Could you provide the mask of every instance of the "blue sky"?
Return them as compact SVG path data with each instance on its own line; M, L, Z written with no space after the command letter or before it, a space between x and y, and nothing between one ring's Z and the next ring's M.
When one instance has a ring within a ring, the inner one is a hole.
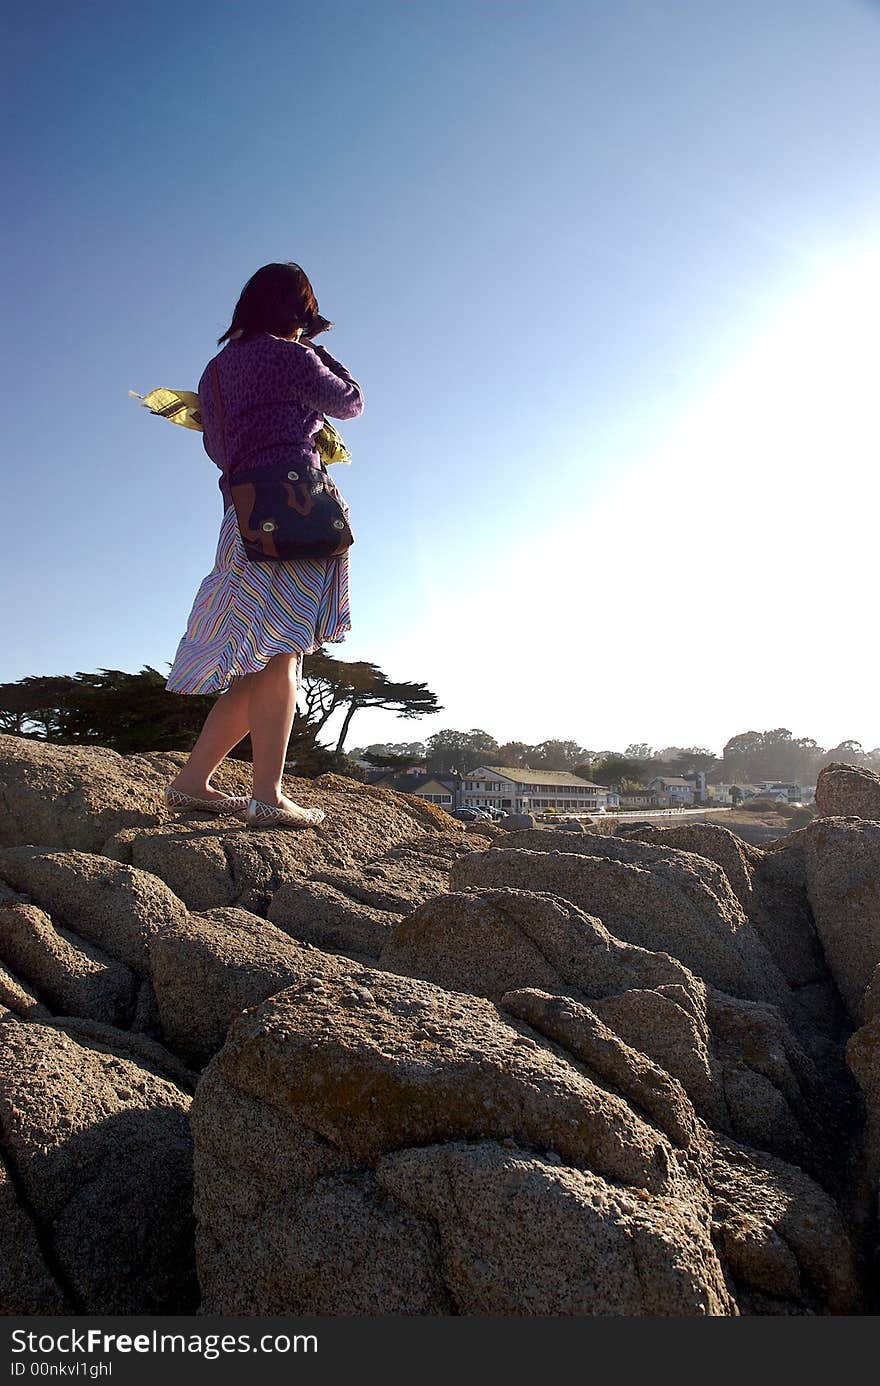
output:
M487 729L500 739L571 738L594 750L634 742L719 746L737 731L783 725L830 746L845 736L880 744L875 550L880 512L874 397L880 278L877 82L880 8L857 0L583 0L288 3L52 6L36 1L13 17L7 119L16 129L5 182L17 215L8 234L9 517L3 560L6 622L0 680L105 667L168 669L199 582L212 565L222 501L199 437L152 418L126 395L161 385L193 389L247 277L265 261L293 258L304 266L335 329L323 340L364 385L365 414L341 427L354 461L334 474L352 508L352 634L329 652L379 664L391 678L428 682L445 711L417 722L374 711L355 717L349 743L422 739L443 727Z

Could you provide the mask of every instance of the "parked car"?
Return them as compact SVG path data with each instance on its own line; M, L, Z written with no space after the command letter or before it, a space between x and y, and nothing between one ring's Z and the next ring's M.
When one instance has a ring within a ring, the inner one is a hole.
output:
M452 816L460 821L470 822L479 820L483 815L473 809L465 807L461 807L452 811Z

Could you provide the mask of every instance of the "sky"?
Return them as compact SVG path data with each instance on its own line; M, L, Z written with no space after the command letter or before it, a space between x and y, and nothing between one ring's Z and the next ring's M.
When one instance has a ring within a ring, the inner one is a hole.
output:
M8 17L6 174L7 456L0 681L105 668L169 670L198 586L213 564L223 502L199 435L151 417L127 392L195 386L247 278L264 262L293 259L305 268L334 330L322 339L364 387L365 413L339 426L354 459L333 473L352 510L351 633L327 653L377 664L391 680L427 683L443 711L414 721L380 709L357 713L346 745L423 740L441 729L484 729L501 741L564 738L596 751L638 743L721 747L735 733L784 726L829 748L845 738L880 745L878 593L880 514L876 362L880 316L880 5L849 0L339 0L332 7L280 2L61 6L35 0Z

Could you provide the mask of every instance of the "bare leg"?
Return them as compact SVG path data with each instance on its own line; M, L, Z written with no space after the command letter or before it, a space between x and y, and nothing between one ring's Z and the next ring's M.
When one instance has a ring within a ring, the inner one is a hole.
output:
M218 698L205 720L202 730L186 764L171 783L172 787L194 796L209 799L226 797L210 786L211 776L225 757L248 733L250 722L250 688L253 680L262 675L245 675L233 679L228 691Z
M271 658L264 669L251 677L250 686L249 716L253 758L253 797L265 803L282 808L290 808L292 802L283 795L281 786L285 758L296 709L297 683L301 657L296 654L279 654Z

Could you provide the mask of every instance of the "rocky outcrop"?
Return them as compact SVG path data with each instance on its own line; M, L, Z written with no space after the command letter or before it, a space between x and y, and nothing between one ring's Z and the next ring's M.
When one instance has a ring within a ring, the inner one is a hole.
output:
M713 863L686 853L649 846L635 841L586 834L566 841L567 851L536 851L515 844L464 858L454 865L450 878L454 889L503 885L556 894L599 916L613 936L654 952L668 952L708 982L733 995L774 1002L789 1010L794 1004L791 991L756 931L749 925L723 871Z
M822 954L806 894L804 865L802 856L799 871L790 871L792 834L782 840L789 851L767 851L747 843L723 826L710 823L690 823L672 828L647 827L628 836L659 847L672 847L714 862L722 869L745 916L761 938L777 966L791 986L798 988L816 985L825 975Z
M46 1261L34 1222L19 1201L7 1168L0 1160L0 1315L64 1315L75 1312Z
M21 737L0 735L0 844L98 852L116 834L166 825L174 816L164 806L163 791L188 757L181 752L155 752L127 756L99 747L49 745ZM412 795L402 794L326 773L314 780L285 776L284 788L293 799L325 808L327 815L321 839L340 837L345 862L364 860L375 854L374 841L386 846L427 831L461 831L461 826L443 810ZM225 793L240 794L250 791L250 768L246 763L226 760L212 782ZM205 825L219 822L213 816L196 813L186 815ZM312 833L293 834L305 851Z
M0 1119L5 1157L77 1314L188 1313L196 1298L192 1256L191 1187L191 1144L187 1121L189 1098L173 1084L110 1049L79 1040L45 1023L6 1021L0 1028Z
M384 1199L384 1243L369 1256L379 1305L394 1296L396 1312L477 1312L556 1312L598 1312L603 1296L617 1293L613 1276L597 1285L610 1242L624 1271L633 1312L662 1312L710 1313L730 1310L723 1277L709 1240L707 1210L686 1204L686 1182L669 1142L624 1103L522 1028L501 1019L492 1004L367 969L316 993L307 986L285 991L234 1023L226 1046L205 1071L194 1105L199 1270L206 1312L253 1312L255 1283L269 1287L262 1302L296 1312L328 1312L329 1290L316 1299L313 1266L351 1267L360 1293L356 1248ZM213 1187L232 1165L248 1171L232 1207ZM342 1277L331 1312L353 1312L351 1286ZM413 1276L393 1275L395 1245ZM579 1256L579 1273L569 1285L559 1275ZM329 1219L324 1211L331 1196L347 1216ZM468 1240L474 1247L483 1229L483 1255L467 1257ZM638 1268L650 1264L656 1273L641 1288ZM550 1265L535 1266L539 1246ZM519 1242L520 1251L512 1263L507 1251ZM492 1179L500 1164L511 1176Z
M521 987L541 987L555 992L573 990L597 998L631 988L680 987L691 1006L699 1006L705 993L703 983L673 957L619 941L598 920L574 906L568 898L530 890L476 888L447 893L423 904L394 929L380 956L380 965L388 971L425 979L446 988L498 999L506 992Z
M842 763L833 763L820 770L816 788L816 804L818 812L823 816L852 816L872 820L880 820L880 775L872 771Z
M115 1025L125 1024L131 1016L135 1006L135 980L132 972L94 946L86 943L61 928L56 929L48 915L34 905L13 904L0 907L0 958L21 978L33 985L55 1012L89 1017Z
M451 866L459 857L488 847L487 838L433 834L390 849L368 864L343 871L318 871L307 881L287 882L273 896L267 912L270 920L301 941L374 961L397 923L419 905L447 888Z
M875 968L880 961L880 823L849 818L827 818L814 821L804 833L807 888L818 932L829 968L852 1019L858 1023L864 1017L864 996Z
M369 1314L622 1315L849 1314L869 1309L880 1159L876 929L877 822L829 817L758 851L712 823L629 835L460 824L418 799L330 775L287 785L294 796L326 808L320 831L250 833L241 821L194 815L173 823L155 800L180 756L128 757L16 741L1 784L6 783L0 851L0 1204L4 1213L0 1307L14 1313ZM89 776L108 792L92 799Z
M704 1218L691 1203L673 1196L642 1198L637 1191L606 1182L585 1169L562 1167L531 1151L504 1148L493 1142L456 1143L406 1150L381 1160L377 1173L382 1186L438 1228L445 1282L458 1313L492 1315L637 1315L692 1316L737 1314L737 1306L728 1289Z
M191 914L183 923L156 936L152 943L153 981L165 1043L199 1068L223 1045L229 1025L242 1011L294 983L307 981L316 986L339 975L353 976L357 965L347 966L319 950L301 945L265 921L245 911L233 908Z
M17 890L25 892L56 921L139 975L149 974L149 937L187 916L185 906L157 876L109 861L103 856L80 852L45 852L29 847L0 849L0 876Z
M803 1172L743 1147L717 1142L695 1118L682 1087L576 1002L531 990L508 994L499 1012L491 1003L365 968L346 980L289 988L239 1019L200 1082L193 1110L199 1271L205 1313L303 1312L731 1314L740 1309L728 1286L736 1279L754 1312L853 1312L860 1303L852 1245L834 1201ZM786 1269L771 1306L761 1301L777 1264ZM372 1308L364 1309L363 1255L373 1284ZM379 1207L385 1208L381 1238L375 1235ZM392 1274L398 1258L408 1276Z

